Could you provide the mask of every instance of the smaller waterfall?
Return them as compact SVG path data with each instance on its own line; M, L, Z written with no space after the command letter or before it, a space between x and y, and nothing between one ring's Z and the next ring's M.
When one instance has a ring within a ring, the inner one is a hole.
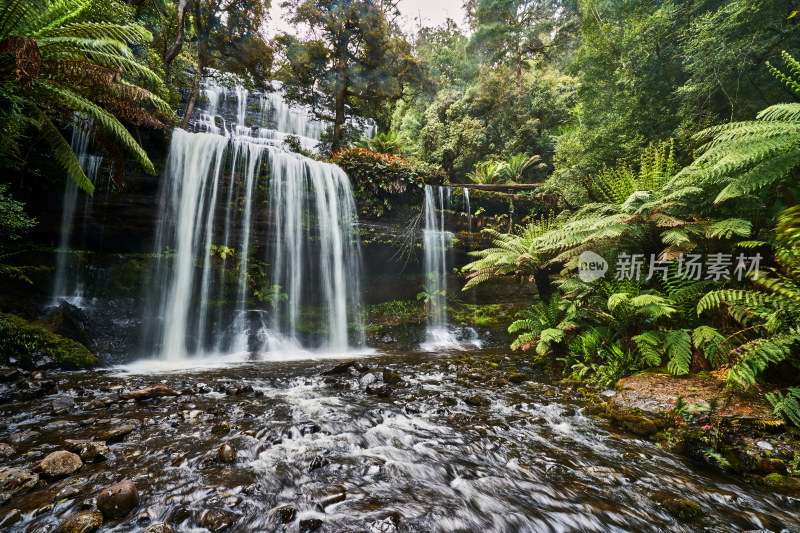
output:
M53 302L57 302L59 298L65 298L73 302L79 302L83 295L82 281L79 275L69 276L71 254L70 250L75 232L75 218L78 210L79 198L83 198L83 208L84 212L89 208L92 197L87 194L82 194L72 179L67 176L62 210L60 234L56 264L56 272L52 295ZM81 167L89 180L97 186L103 157L91 154L92 143L90 134L85 128L81 128L75 125L72 132L71 147Z
M428 319L425 342L421 346L422 350L430 351L438 349L463 349L468 345L480 347L476 332L470 328L455 328L448 325L447 312L447 285L448 269L452 262L453 234L445 229L445 211L450 208L452 190L448 187L433 187L426 184L423 211L424 220L423 239L423 270L425 277L424 287L426 296Z

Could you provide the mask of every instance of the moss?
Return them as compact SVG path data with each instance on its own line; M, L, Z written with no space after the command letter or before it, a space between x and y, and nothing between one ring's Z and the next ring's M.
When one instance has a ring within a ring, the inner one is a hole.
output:
M85 346L75 341L50 332L19 317L8 314L0 313L0 361L7 363L9 357L14 357L24 364L30 362L32 353L40 352L53 357L58 363L60 367L67 369L74 369L96 367L102 363L100 359L89 351Z
M789 488L800 488L800 481L798 479L777 473L773 473L766 476L762 479L763 483L771 486Z
M685 519L695 517L702 513L702 507L697 503L687 499L672 499L663 503L670 513L677 517Z

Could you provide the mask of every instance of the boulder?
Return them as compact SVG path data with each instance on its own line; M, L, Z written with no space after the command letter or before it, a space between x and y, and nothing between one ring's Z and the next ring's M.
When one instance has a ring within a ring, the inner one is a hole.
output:
M335 375L348 374L349 369L356 364L356 361L353 360L337 364L336 366L322 373L322 375Z
M103 514L99 511L96 510L79 513L72 516L57 529L55 533L90 533L96 531L101 527L103 520Z
M101 491L96 500L97 507L106 518L117 519L121 519L128 515L135 507L139 505L139 494L133 482L129 480L124 480Z
M163 384L157 384L126 393L120 394L120 398L126 400L134 400L138 402L154 398L173 396L179 396L181 393Z
M236 462L237 453L235 449L229 444L225 443L219 449L216 455L215 459L218 463L225 464L231 464Z
M85 312L80 308L71 304L64 300L60 300L60 305L50 312L49 315L37 323L51 332L76 341L91 349L93 348L93 341L91 331L91 322Z
M0 494L7 494L9 498L20 494L24 494L28 492L36 486L39 480L39 476L30 470L21 468L12 468L6 470L0 471Z
M113 443L121 441L128 435L134 431L135 427L131 424L121 424L114 427L103 433L99 440L109 443Z
M234 517L230 512L218 509L210 509L202 512L198 519L198 524L202 527L207 529L213 533L215 533L227 530L234 524Z
M74 485L68 485L62 489L58 492L54 499L57 502L62 500L73 499L81 495L82 491L78 486Z
M318 530L323 524L322 520L318 519L308 519L299 521L299 533L311 533Z
M286 524L292 522L295 518L297 514L297 511L294 507L286 505L279 508L275 510L274 515L277 522L282 524Z
M0 457L2 458L6 458L11 456L15 454L16 450L11 446L7 444L0 442Z
M64 477L75 473L82 467L83 463L81 459L77 454L65 450L61 450L52 453L45 457L35 468L36 471L47 477Z
M174 533L173 527L164 522L160 522L152 525L146 529L144 533Z
M67 439L64 443L65 448L70 451L79 455L84 462L101 462L106 460L110 454L109 448L104 441L77 440Z

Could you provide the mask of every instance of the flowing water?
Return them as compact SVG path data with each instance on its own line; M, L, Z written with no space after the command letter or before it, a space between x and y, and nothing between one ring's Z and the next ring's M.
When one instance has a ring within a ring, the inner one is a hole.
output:
M455 359L433 354L400 354L361 359L338 375L321 375L336 363L310 360L278 363L265 361L158 374L145 367L51 375L61 392L45 397L0 404L0 416L7 427L0 430L0 440L18 448L7 465L25 467L51 451L66 438L92 438L115 426L130 422L135 429L122 442L110 444L111 456L106 462L88 463L68 479L51 481L0 508L0 516L19 508L21 520L7 531L43 531L62 522L109 484L128 477L137 485L142 502L126 520L106 522L103 531L143 531L152 521L168 521L177 532L201 532L228 524L226 531L259 532L609 532L720 532L800 530L800 498L712 472L582 414L581 392L549 385L536 372L515 361L514 370L529 374L528 382L512 385L494 378L512 363L503 354L473 353L474 360L458 352ZM161 382L183 392L182 396L157 399L141 404L118 399L121 391ZM670 514L665 503L676 498L691 499L703 508L694 519L680 519ZM236 464L219 464L212 459L223 442L237 450ZM79 494L56 501L54 495L70 483L80 489ZM497 365L493 371L475 367L483 357Z
M70 250L75 230L75 221L77 210L81 207L85 212L90 204L92 197L80 191L72 179L67 176L63 204L55 275L52 294L52 301L57 304L59 299L65 298L72 302L80 302L84 291L79 269L70 269ZM99 187L98 179L102 166L103 158L93 153L91 137L87 130L76 125L73 129L71 147L80 165L90 182Z
M447 297L449 269L453 267L452 252L454 235L445 228L445 211L450 209L451 197L451 189L447 187L425 185L424 192L423 216L424 220L423 239L423 272L425 277L424 290L428 316L425 341L420 348L426 351L440 349L456 349L481 346L477 333L470 328L454 328L447 323Z
M205 89L205 104L188 131L177 129L173 132L161 193L160 226L154 250L159 256L154 275L151 310L143 353L159 352L161 359L177 361L219 353L299 350L306 348L343 352L363 344L364 330L361 313L359 240L354 227L357 217L349 179L339 167L287 151L283 141L294 134L305 148L315 147L324 128L306 112L286 105L279 93L252 96L245 88L228 89L208 84ZM313 308L321 325L312 335L302 331L300 316ZM231 96L236 109L226 115L221 114ZM259 113L250 113L251 103L260 105Z

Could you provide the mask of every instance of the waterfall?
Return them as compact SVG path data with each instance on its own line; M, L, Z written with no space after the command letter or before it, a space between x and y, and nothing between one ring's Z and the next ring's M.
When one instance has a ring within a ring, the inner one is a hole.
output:
M70 250L74 234L75 217L78 208L79 198L83 197L83 206L84 212L89 208L92 197L87 194L82 194L75 183L70 177L66 177L65 193L63 203L56 266L56 271L52 295L53 302L57 302L61 298L67 298L73 301L79 301L83 294L81 275L73 276L68 275L71 255ZM97 178L101 169L103 157L91 154L92 145L90 133L85 128L81 128L76 124L80 117L76 117L76 123L73 128L71 142L71 147L80 165L90 182L97 186L98 182Z
M451 197L451 188L439 186L435 188L427 184L424 189L425 195L423 209L424 226L423 233L423 270L425 278L424 286L428 316L425 342L421 345L422 350L451 349L462 349L469 345L479 347L480 342L475 331L470 328L456 328L449 326L447 318L447 279L449 265L453 263L451 259L453 240L453 234L445 229L445 211L450 209Z
M355 225L357 214L349 179L339 167L283 150L282 143L288 135L302 135L302 146L314 149L322 132L306 112L294 110L277 94L256 95L241 88L228 92L212 85L205 85L205 105L199 110L188 131L174 130L161 186L159 225L155 248L158 259L154 270L144 349L168 360L182 360L197 356L244 352L252 354L288 350L312 349L341 352L363 343L364 330L360 300L360 247ZM260 112L254 113L250 102L260 102Z

